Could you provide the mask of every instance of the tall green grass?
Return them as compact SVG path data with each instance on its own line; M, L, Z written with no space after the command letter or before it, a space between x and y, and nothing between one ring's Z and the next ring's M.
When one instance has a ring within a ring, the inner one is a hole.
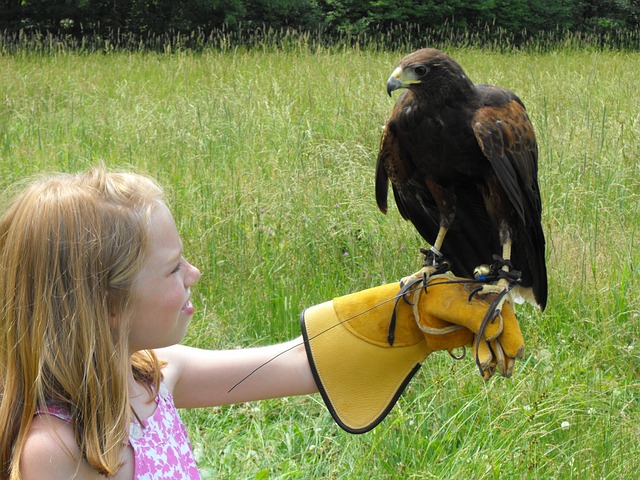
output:
M381 127L394 102L385 95L385 81L404 51L300 45L296 48L206 50L168 54L138 52L74 53L63 48L43 54L27 49L0 55L0 188L40 172L83 170L101 161L111 168L129 168L149 173L166 185L189 259L204 272L195 296L198 310L185 342L210 349L266 344L299 335L298 314L304 307L350 292L397 279L419 267L418 249L424 243L392 207L387 217L377 211L373 194L374 167ZM469 359L454 363L447 355L433 354L387 419L371 433L349 436L333 424L318 395L184 412L205 478L377 478L635 478L640 467L640 252L640 53L583 51L572 48L547 52L496 53L485 49L449 49L476 82L500 84L517 92L527 105L540 143L540 176L548 250L550 302L543 314L525 306L518 310L528 349L513 378L482 382Z

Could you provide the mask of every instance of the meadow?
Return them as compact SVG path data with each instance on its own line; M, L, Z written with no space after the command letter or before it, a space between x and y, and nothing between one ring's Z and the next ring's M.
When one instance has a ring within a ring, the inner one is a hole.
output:
M184 343L206 348L233 348L267 344L299 335L299 313L304 308L337 296L399 279L419 268L422 241L391 204L388 216L377 211L373 191L375 163L382 125L396 98L387 97L384 83L397 62L408 51L299 45L288 48L233 48L167 53L109 51L90 53L62 49L45 53L22 50L0 53L0 189L5 189L27 177L45 172L84 170L100 162L113 169L132 169L152 175L166 187L189 260L204 272L193 301L198 309ZM263 479L357 479L638 478L640 457L640 53L559 48L545 52L500 52L477 48L449 48L449 52L475 82L499 84L515 91L527 105L540 146L540 176L550 284L549 305L544 313L524 305L517 309L527 348L512 378L482 381L470 357L456 362L443 352L429 357L386 420L367 435L349 435L335 425L318 395L183 412L204 478Z

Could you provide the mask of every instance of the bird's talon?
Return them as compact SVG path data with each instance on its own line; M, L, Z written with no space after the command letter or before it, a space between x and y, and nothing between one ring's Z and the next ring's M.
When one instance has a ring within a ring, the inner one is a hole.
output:
M483 288L483 286L479 286L481 287L477 287L470 292L468 299L469 302L472 302L471 301L475 295L479 293Z
M418 278L422 279L424 286L428 278L433 275L436 271L435 267L431 266L423 266L420 270L408 276L401 278L400 283L401 287Z

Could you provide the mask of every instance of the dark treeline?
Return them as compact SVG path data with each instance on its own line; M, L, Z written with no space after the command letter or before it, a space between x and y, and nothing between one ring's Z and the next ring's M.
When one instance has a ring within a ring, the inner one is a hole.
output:
M538 36L550 36L570 32L622 39L620 32L637 32L640 27L640 0L0 0L0 31L5 39L17 35L44 34L76 39L96 35L102 38L141 38L162 35L179 36L195 32L206 37L207 32L221 30L250 32L252 27L266 29L322 32L328 36L370 35L407 25L413 29L447 35L451 32L462 32L475 37L489 31L493 36L497 31L514 43Z

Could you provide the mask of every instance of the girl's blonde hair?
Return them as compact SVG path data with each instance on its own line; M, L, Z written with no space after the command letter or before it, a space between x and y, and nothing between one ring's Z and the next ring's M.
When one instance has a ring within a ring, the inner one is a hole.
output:
M19 479L19 460L26 436L37 409L51 404L65 408L72 417L77 442L86 461L99 472L107 476L113 475L119 467L121 451L128 434L130 415L127 381L131 358L128 351L129 305L134 284L147 250L151 210L165 198L161 189L152 179L132 173L109 173L100 167L76 176L63 174L35 181L13 199L0 221L0 478ZM156 392L160 379L160 366L152 352L140 352L133 356L134 377L145 380Z

